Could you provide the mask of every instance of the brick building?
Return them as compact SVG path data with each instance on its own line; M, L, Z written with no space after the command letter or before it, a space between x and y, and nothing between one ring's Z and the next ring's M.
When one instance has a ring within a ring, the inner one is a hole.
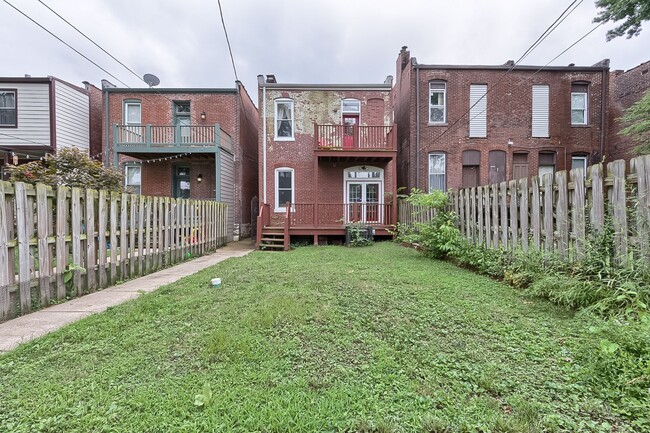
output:
M542 67L530 66L513 66L513 62L495 66L441 65L420 65L404 46L396 61L396 81L393 91L395 118L398 128L398 186L426 190L455 188L481 185L589 165L600 160L606 147L606 99L609 68L607 59L593 66Z
M630 107L636 102L643 97L646 92L650 91L650 60L627 71L617 70L613 71L610 76L609 106L608 119L609 126L608 135L608 160L624 159L628 161L635 155L633 149L637 146L630 137L618 134L626 126L617 120L623 116L626 109Z
M258 78L260 120L259 147L260 175L259 187L262 216L258 225L259 240L266 238L263 229L284 226L288 209L285 203L290 202L290 237L305 237L316 244L344 236L346 224L356 222L375 227L377 236L389 234L387 230L396 220L396 192L395 171L397 154L396 149L396 126L392 123L391 76L382 84L353 84L327 85L278 83L272 74L264 78L261 74Z
M212 199L229 203L229 238L249 235L251 219L251 201L257 194L257 132L258 112L243 85L238 82L236 88L179 89L165 88L132 89L118 88L103 80L103 138L106 166L119 166L124 172L127 189L141 194L199 199Z

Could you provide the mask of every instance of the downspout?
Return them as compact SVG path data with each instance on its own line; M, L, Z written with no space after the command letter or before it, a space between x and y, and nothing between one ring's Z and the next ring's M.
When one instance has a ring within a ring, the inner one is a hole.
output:
M263 94L263 99L262 103L263 107L263 129L262 133L263 145L263 204L267 204L267 164L266 160L267 152L267 142L266 109L266 87L264 84L262 88Z
M104 143L106 155L105 158L105 165L108 169L110 157L109 142L109 93L107 88L104 89L105 97L105 107L104 112L106 113L105 120L105 139Z
M419 181L420 165L419 167L420 159L419 155L420 133L420 104L419 81L419 68L417 64L415 64L416 77L416 135L415 139L416 169L416 178L415 187L419 190Z
M607 98L604 96L607 94L606 90L606 86L608 86L608 71L604 66L601 75L601 115L600 148L600 152L599 157L602 162L604 156L605 128L605 122L606 110Z

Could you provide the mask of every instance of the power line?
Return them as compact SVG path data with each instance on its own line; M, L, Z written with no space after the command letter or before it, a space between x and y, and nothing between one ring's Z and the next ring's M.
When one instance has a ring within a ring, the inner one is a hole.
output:
M7 0L2 0L7 4L22 15L31 21L39 27L45 31L88 61L101 70L125 86L129 87L128 85L115 76L109 72L104 68L95 62L75 48L56 35L24 12L12 4Z
M514 70L516 66L536 48L544 40L554 31L555 31L562 22L578 7L583 0L574 7L573 7L578 0L574 0L560 15L542 34L524 53L517 61L513 63L505 73L501 75L495 84L487 89L486 93L470 106L468 110L455 120L454 123L444 130L441 134L434 138L432 144L435 143L446 134L455 128L455 127L464 117L468 115L475 106L481 101L502 82L504 78Z
M224 19L223 14L222 8L220 0L218 0L218 3L221 20L228 48L235 77L236 80L239 81L236 68L234 59L227 31Z
M27 142L37 145L42 146L49 146L46 144L40 143L14 135L1 132L0 131L0 135L9 137L15 139L21 140Z

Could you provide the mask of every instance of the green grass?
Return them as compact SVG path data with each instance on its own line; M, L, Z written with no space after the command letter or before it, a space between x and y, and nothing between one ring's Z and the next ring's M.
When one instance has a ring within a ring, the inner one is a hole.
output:
M635 431L631 420L607 402L599 400L584 380L582 361L599 342L589 328L602 323L593 317L576 317L544 301L529 300L507 286L443 262L432 261L390 242L365 248L305 247L286 253L255 252L244 258L229 260L98 315L92 316L0 357L0 432L274 432L345 431L374 432L490 432L593 431ZM211 277L222 277L223 287L218 290L208 285ZM194 405L198 395L203 393L203 406ZM207 383L212 395L203 391Z

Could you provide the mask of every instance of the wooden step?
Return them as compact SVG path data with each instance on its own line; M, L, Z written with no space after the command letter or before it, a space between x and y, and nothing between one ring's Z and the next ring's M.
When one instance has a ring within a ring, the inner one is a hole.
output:
M261 240L262 243L267 242L284 242L284 237L280 238L270 238L262 237Z

